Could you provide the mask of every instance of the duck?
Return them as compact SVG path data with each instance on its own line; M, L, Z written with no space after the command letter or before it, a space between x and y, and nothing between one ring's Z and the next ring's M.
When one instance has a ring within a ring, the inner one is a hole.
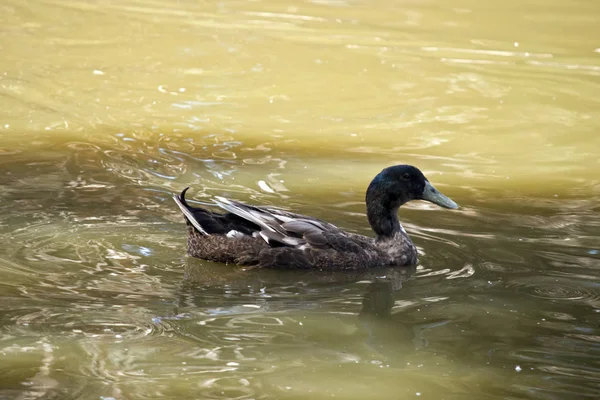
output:
M273 207L249 205L219 196L213 198L214 206L222 210L216 211L192 206L184 199L189 186L173 198L183 215L188 227L187 252L190 256L209 261L256 268L305 269L328 271L351 271L382 267L409 266L417 265L418 251L398 219L399 208L405 203L415 200L425 200L447 209L459 209L458 205L434 187L418 168L410 165L395 165L386 168L376 175L367 187L365 199L367 219L376 236L371 237L345 231L333 224L310 216L302 215Z

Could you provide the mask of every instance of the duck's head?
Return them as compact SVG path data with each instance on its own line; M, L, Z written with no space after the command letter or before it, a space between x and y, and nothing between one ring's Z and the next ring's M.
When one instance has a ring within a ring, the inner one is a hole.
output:
M396 165L384 169L375 177L369 186L367 192L367 203L369 203L369 199L383 201L385 205L391 208L396 208L409 201L414 200L425 200L433 203L445 208L453 209L457 209L458 205L448 197L444 195L435 188L418 168L408 165Z
M449 209L457 209L458 205L435 188L418 168L408 165L396 165L384 169L375 177L368 187L366 195L367 212L371 225L378 235L390 235L390 229L395 230L397 219L396 215L400 206L405 203L412 200L425 200Z

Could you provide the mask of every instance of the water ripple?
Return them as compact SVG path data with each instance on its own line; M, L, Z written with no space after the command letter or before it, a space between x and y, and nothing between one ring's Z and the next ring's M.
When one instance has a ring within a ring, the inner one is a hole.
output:
M600 305L600 288L595 289L584 283L557 277L530 276L532 277L513 279L507 282L507 287L513 287L520 293L541 299L567 301L576 301L577 303L593 305L597 306Z

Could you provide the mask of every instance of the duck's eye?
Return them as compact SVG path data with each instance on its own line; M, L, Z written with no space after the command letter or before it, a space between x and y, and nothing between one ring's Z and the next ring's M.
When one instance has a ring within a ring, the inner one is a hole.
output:
M405 173L402 175L402 179L404 180L408 180L410 179L410 175L409 173Z

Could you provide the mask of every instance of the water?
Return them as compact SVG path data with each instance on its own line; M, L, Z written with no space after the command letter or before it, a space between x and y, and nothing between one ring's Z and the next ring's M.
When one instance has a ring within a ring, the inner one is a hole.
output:
M137 399L154 398L271 399L575 399L600 397L600 245L599 106L600 78L599 5L594 2L505 2L291 1L222 2L6 0L0 5L0 183L0 399ZM189 185L191 198L204 203L217 194L257 204L275 205L323 218L351 231L369 235L362 199L368 182L383 167L398 163L417 164L437 187L463 207L459 211L443 210L427 203L408 204L399 215L421 254L418 268L343 274L245 270L188 258L185 254L185 225L170 196Z

